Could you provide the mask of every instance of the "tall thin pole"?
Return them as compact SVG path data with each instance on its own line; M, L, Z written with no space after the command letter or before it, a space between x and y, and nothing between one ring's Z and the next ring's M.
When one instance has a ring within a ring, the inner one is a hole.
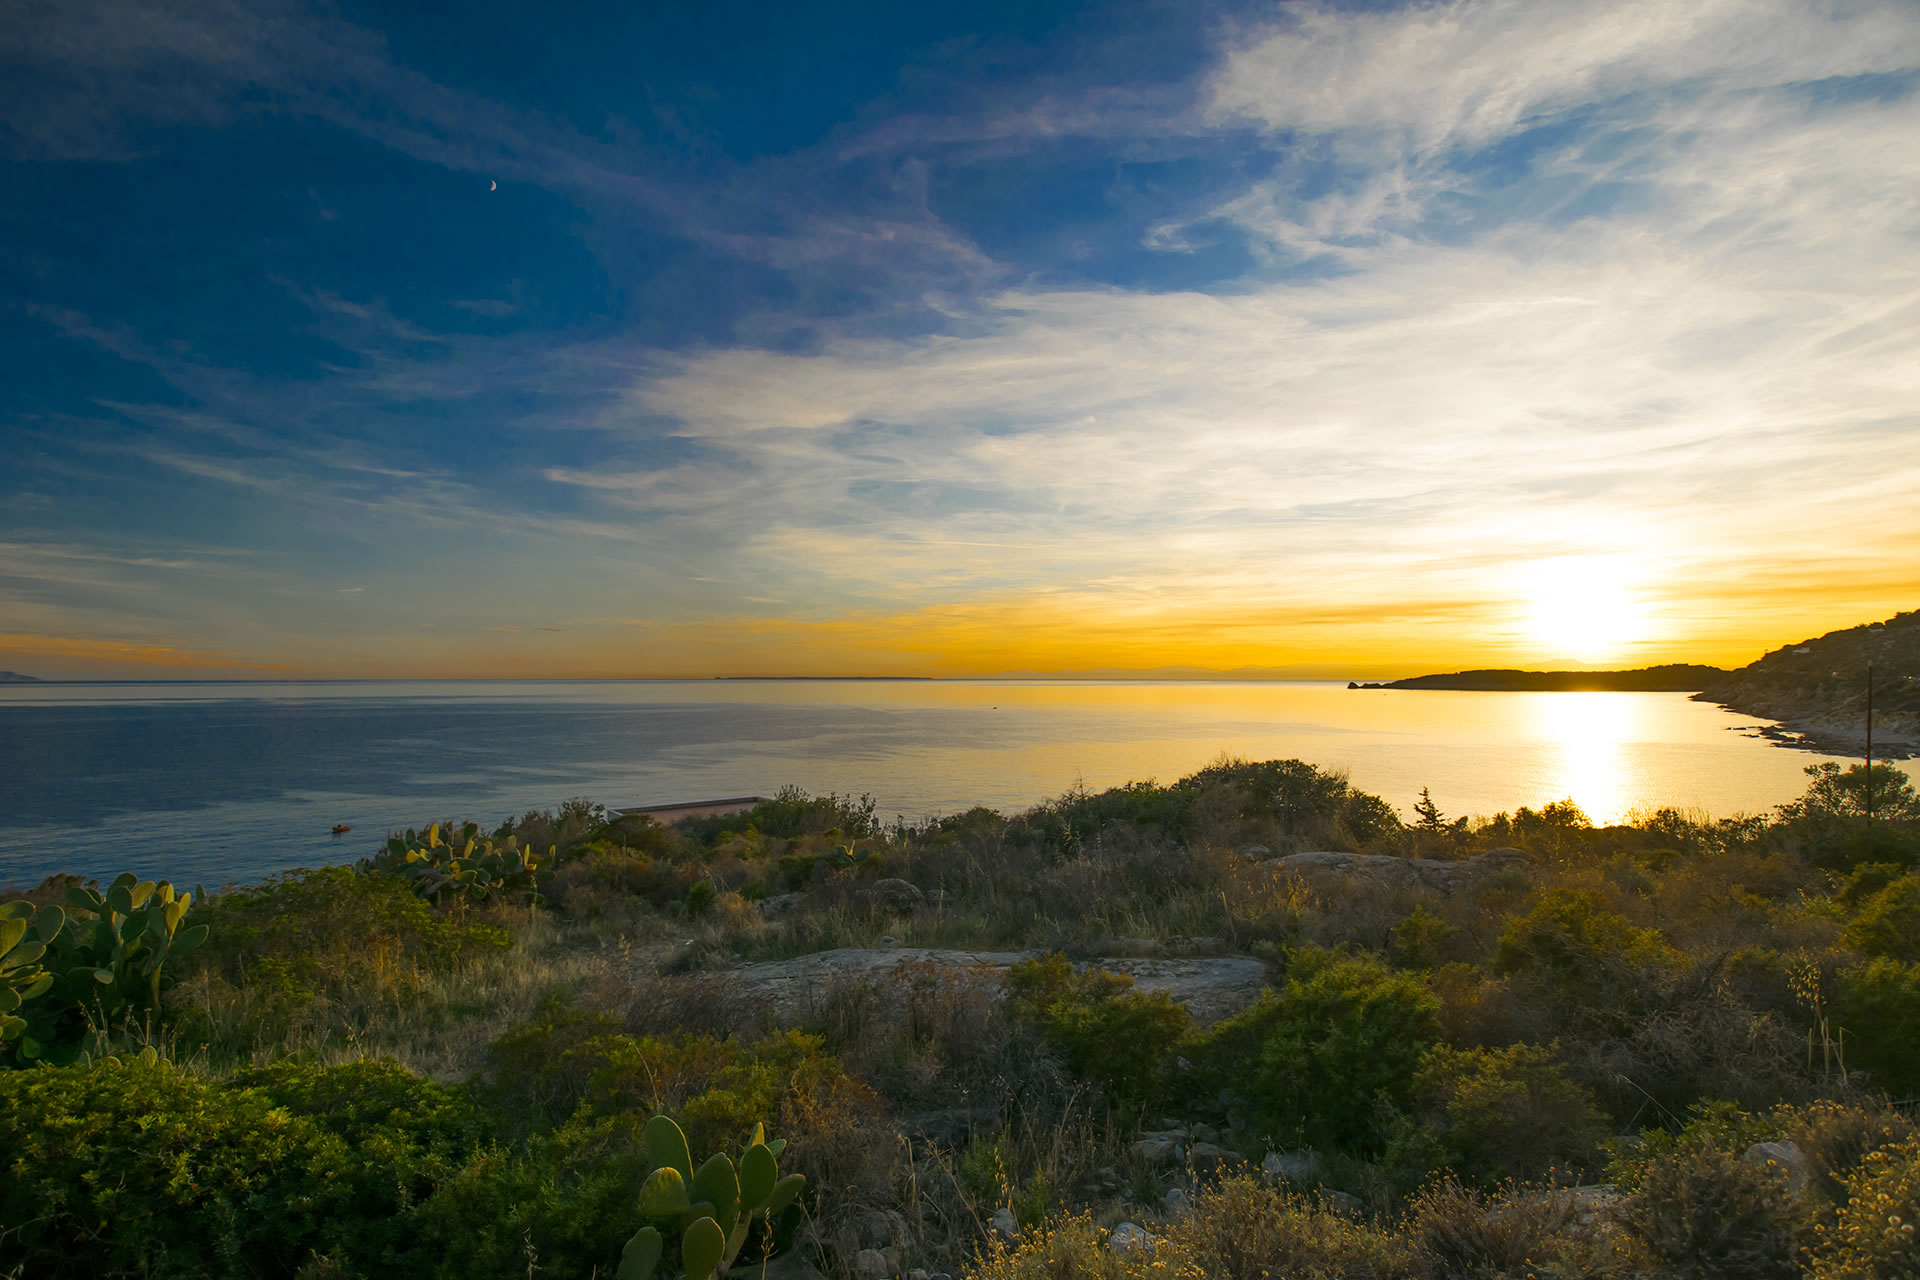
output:
M1867 820L1871 821L1873 814L1872 754L1873 665L1869 660L1866 669L1866 733L1865 744L1866 774L1865 778L1866 794L1865 808Z

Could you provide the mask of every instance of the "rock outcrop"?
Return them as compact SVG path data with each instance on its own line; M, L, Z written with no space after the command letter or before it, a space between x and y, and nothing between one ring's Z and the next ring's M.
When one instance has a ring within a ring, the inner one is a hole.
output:
M889 977L900 966L911 963L985 972L997 981L1011 965L1038 956L1033 952L982 952L900 947L881 948L842 948L788 959L747 964L730 972L730 978L768 1000L777 1019L804 1014L838 982L852 979ZM1189 1007L1198 1021L1211 1021L1251 1005L1267 979L1266 965L1260 959L1244 956L1200 958L1160 958L1124 957L1088 960L1086 964L1133 977L1137 991L1163 991Z
M1529 857L1519 849L1504 848L1492 850L1461 861L1449 861L1327 851L1302 852L1279 858L1269 864L1279 874L1290 874L1310 879L1332 877L1366 881L1385 887L1431 890L1445 895L1468 889L1495 872L1525 870Z

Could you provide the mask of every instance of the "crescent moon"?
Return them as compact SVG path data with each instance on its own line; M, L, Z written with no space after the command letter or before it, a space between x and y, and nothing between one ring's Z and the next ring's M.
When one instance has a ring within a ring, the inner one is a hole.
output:
M497 190L497 181L490 181L489 191Z

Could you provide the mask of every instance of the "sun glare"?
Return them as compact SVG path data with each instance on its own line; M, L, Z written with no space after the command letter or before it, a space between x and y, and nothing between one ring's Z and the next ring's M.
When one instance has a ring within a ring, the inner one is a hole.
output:
M1570 658L1590 664L1616 657L1628 643L1640 638L1645 628L1644 611L1617 568L1605 562L1571 559L1548 562L1538 567L1530 587L1525 625L1528 636L1545 650L1544 658Z

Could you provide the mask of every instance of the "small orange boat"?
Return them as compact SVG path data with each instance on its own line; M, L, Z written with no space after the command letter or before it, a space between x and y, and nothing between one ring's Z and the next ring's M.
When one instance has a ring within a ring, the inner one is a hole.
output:
M346 833L350 831L351 827L345 824L334 824L331 829L333 834L337 835Z

